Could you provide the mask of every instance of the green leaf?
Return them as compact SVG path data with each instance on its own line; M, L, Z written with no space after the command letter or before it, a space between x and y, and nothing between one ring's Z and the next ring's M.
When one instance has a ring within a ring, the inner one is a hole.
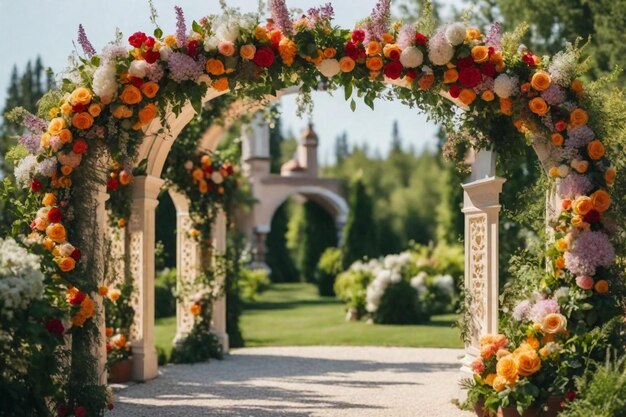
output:
M203 36L205 35L205 31L200 24L199 24L194 20L192 24L192 27L193 31Z
M353 113L356 109L356 103L354 99L352 99L350 104L350 108L352 111Z
M154 31L154 37L159 39L163 36L163 32L161 28L159 27L157 27Z
M347 101L351 96L352 95L353 89L352 83L348 82L344 87L345 89L345 100Z

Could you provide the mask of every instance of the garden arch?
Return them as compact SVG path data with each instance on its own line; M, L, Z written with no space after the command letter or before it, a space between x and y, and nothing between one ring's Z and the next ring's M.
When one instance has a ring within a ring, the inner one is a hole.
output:
M49 114L48 121L26 113L23 124L35 135L21 139L30 154L21 161L18 171L24 184L30 185L36 206L23 221L24 230L31 226L30 240L50 251L45 269L54 271L56 298L67 296L73 331L72 381L67 400L72 406L88 405L93 411L105 407L101 396L71 387L97 384L103 377L102 309L96 307L105 254L102 245L106 216L104 187L107 153L117 162L132 163L138 167L132 186L132 213L128 228L130 271L136 283L138 312L133 345L136 379L146 380L157 376L157 360L154 345L154 245L155 215L163 165L175 139L201 105L231 90L261 100L286 87L299 84L305 94L322 84L330 88L343 87L349 100L355 87L368 105L385 93L383 83L395 85L390 97L440 116L454 107L440 95L455 97L469 110L458 118L463 127L476 136L470 144L478 148L489 148L501 138L488 136L490 125L504 123L504 116L511 117L516 128L533 144L548 175L562 184L547 205L559 217L550 221L556 241L547 245L546 287L555 292L565 278L577 296L584 295L593 308L601 306L593 322L575 330L584 333L617 315L618 301L607 296L615 254L602 218L612 203L608 191L616 176L599 138L607 128L590 119L583 85L575 79L577 51L570 49L544 69L539 58L523 48L504 50L497 25L486 36L462 23L453 23L425 36L416 25L391 26L388 0L381 0L370 18L352 32L331 27L332 8L313 9L302 20L292 21L284 0L271 0L273 19L266 24L227 8L223 15L195 23L191 35L187 33L182 10L178 9L178 34L163 38L161 29L154 32L157 39L138 32L128 39L134 50L119 46L98 57L82 33L81 42L85 52L81 67L71 69L77 76L63 83L65 93L43 102L40 114ZM481 336L498 331L498 230L499 196L504 180L495 176L494 154L477 153L472 181L464 186L466 269L465 285L472 299L471 337L466 346L466 366L479 354ZM567 318L561 314L550 328L560 337L567 337ZM63 221L72 226L70 240L81 246L83 254L68 241ZM598 256L585 260L585 247L593 244ZM517 379L497 385L513 389ZM97 234L87 234L96 219ZM95 357L101 361L99 369L92 368Z

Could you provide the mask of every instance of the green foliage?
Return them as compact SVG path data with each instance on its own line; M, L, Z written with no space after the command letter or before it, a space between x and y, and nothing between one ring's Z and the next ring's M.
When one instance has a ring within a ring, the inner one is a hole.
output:
M315 274L315 278L318 287L318 291L321 296L335 296L334 287L336 278L343 270L342 251L338 248L332 247L326 249L321 256L318 263Z
M220 359L224 356L217 337L210 331L210 326L207 322L201 325L195 324L191 331L181 340L176 343L172 351L170 361L177 364L186 363L192 363L205 362L212 358Z
M269 278L269 274L267 270L243 268L240 270L239 281L239 286L241 297L244 301L254 301L258 295L269 289L271 282Z
M380 302L380 305L377 310L373 315L373 322L380 324L418 324L428 322L430 318L430 314L427 306L425 302L420 301L417 291L407 281L401 280L400 282L389 286L385 292Z
M369 271L350 269L337 276L334 286L336 296L344 302L349 310L353 310L358 318L363 317L366 313L366 291L367 287L374 277Z
M272 220L270 233L266 236L266 255L265 260L271 271L270 276L272 282L294 282L299 280L299 274L292 257L287 247L287 236L289 220L288 218L289 206L287 201L279 207L274 214Z
M155 318L169 317L176 314L176 269L171 269L167 268L159 272L155 280Z
M374 225L372 200L365 188L363 181L359 177L353 185L349 201L350 209L348 220L344 232L344 236L341 249L344 269L346 269L354 262L364 257L376 256L378 252L376 233Z

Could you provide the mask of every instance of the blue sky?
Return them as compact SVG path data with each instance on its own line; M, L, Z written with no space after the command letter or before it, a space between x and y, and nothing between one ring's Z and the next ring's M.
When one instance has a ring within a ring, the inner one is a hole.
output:
M4 51L0 65L0 106L4 103L11 71L15 63L21 71L29 59L41 55L45 66L50 66L57 74L66 66L68 57L74 47L78 25L82 23L92 43L98 51L114 38L116 27L121 30L125 38L139 30L152 33L153 27L149 19L148 0L0 0L0 26L5 34L0 39L0 50ZM374 112L360 102L353 114L340 91L333 98L326 93L315 93L315 107L312 118L320 137L320 158L323 163L332 161L334 138L346 129L352 143L368 143L370 149L376 149L383 153L387 152L393 120L398 120L401 134L406 144L413 144L416 149L434 146L436 126L426 121L426 117L398 103L377 101ZM193 20L208 14L219 13L219 4L217 0L202 1L196 0L153 0L159 12L158 22L167 34L175 31L174 5L180 5L184 10L189 26ZM336 12L335 23L343 27L353 27L355 22L369 14L377 0L335 0L333 4ZM284 129L299 133L309 120L297 118L295 106L295 95L281 99ZM256 10L257 0L228 0L229 5L248 11ZM328 0L288 0L288 7L306 9ZM446 5L459 4L461 0L445 0Z

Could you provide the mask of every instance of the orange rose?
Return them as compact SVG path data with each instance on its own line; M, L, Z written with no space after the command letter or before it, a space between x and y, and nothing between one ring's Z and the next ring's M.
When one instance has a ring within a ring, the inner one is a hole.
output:
M420 90L424 90L423 91L427 90L431 88L433 84L435 79L434 74L430 73L428 73L424 75L418 80Z
M211 86L217 91L225 91L229 89L229 85L228 78L224 77L223 77L214 81Z
M534 336L532 335L527 337L526 344L532 348L533 349L538 349L540 345L539 340Z
M541 361L535 349L527 349L515 355L515 359L519 375L523 377L527 377L533 375L541 369ZM537 340L537 348L539 343Z
M609 194L604 190L600 189L595 192L591 195L591 201L594 209L601 213L607 211L610 206L611 202L611 198Z
M100 114L102 110L102 106L100 104L96 103L92 103L89 107L88 110L89 114L94 117L98 117Z
M59 135L58 135L62 143L68 143L72 141L73 140L73 136L70 130L68 129L62 129L59 133Z
M542 325L542 331L547 334L557 334L565 332L567 328L567 319L562 314L556 313L550 313L543 318Z
M530 110L534 113L540 116L543 116L548 113L549 109L549 108L547 104L544 99L540 97L537 97L530 100L529 105Z
M493 92L489 90L485 90L481 95L481 99L485 101L490 102L494 100L495 98L495 96Z
M616 170L614 167L610 167L605 171L604 176L604 178L608 185L612 185L614 182L616 178Z
M50 207L55 205L57 201L56 197L54 193L46 193L43 198L42 200L42 204L47 207Z
M62 272L68 272L72 271L75 267L75 261L73 258L69 257L63 257L59 262L58 264L59 268Z
M371 57L367 59L366 63L366 67L371 71L378 71L382 69L383 65L383 60L379 57Z
M394 41L394 37L392 34L388 33L384 33L382 36L382 41L387 44L395 42Z
M347 57L342 57L339 61L340 68L342 72L347 73L353 71L356 65L355 61L351 58L346 56Z
M68 103L65 103L61 105L61 111L64 115L68 115L71 114L72 110L72 106Z
M279 44L279 54L282 60L285 65L290 66L294 63L295 57L297 53L297 46L292 40L287 38L283 38ZM319 55L323 57L323 52Z
M56 223L49 225L46 229L46 235L52 240L57 243L63 243L66 239L66 231L64 226L60 223Z
M92 95L89 89L83 87L79 87L72 92L69 100L72 105L78 105L76 104L86 105L90 103L92 99Z
M255 30L255 38L258 40L268 40L268 34L267 30L263 27L261 26L257 26Z
M553 133L551 136L551 140L553 145L556 146L561 146L564 142L564 138L561 134L557 133Z
M72 118L72 124L75 128L85 130L90 128L93 124L94 120L92 116L87 112L82 112L80 113L76 113Z
M66 122L64 118L54 118L49 122L48 129L48 133L53 136L58 136L62 130L66 128Z
M605 154L605 150L604 146L600 141L596 139L588 144L587 149L588 154L590 158L594 160L598 160L602 158Z
M141 92L148 98L154 98L159 90L159 85L154 82L150 81L149 81L141 85Z
M572 217L571 222L572 226L573 226L577 228L582 228L584 223L584 217L581 215L576 215Z
M456 69L452 68L453 69L449 69L444 72L444 84L448 84L453 83L457 81L459 76L458 72Z
M324 58L326 59L330 59L335 57L336 53L337 52L335 48L325 48L323 52Z
M583 216L587 214L593 208L593 204L591 198L587 196L579 196L573 203L572 207L575 214L578 214Z
M495 64L502 63L504 59L501 51L496 51L490 56L489 61Z
M492 385L494 389L496 392L500 392L506 389L508 383L506 379L504 377L500 376L496 376L493 380Z
M462 103L469 106L476 98L477 96L474 90L465 88L461 90L461 91L458 98Z
M142 95L139 89L133 85L127 85L121 93L120 98L124 103L130 105L139 103L142 99Z
M383 53L386 58L391 58L394 53L399 57L402 51L402 50L398 45L394 44L388 44L383 47Z
M473 59L476 63L482 63L486 62L489 58L489 54L487 46L479 45L478 46L474 46L471 51L471 55Z
M248 60L252 60L254 57L256 52L256 48L255 46L251 44L246 44L248 45L243 45L240 49L240 55L243 59Z
M114 117L119 119L131 117L132 115L132 110L126 106L124 105L120 105L116 107L115 107L112 113Z
M570 113L570 123L574 126L579 126L587 124L588 120L588 116L587 112L582 109L578 108L577 108Z
M589 166L589 162L587 161L579 161L575 164L574 169L579 173L584 173L588 170Z
M512 115L512 107L513 103L512 99L508 98L500 98L500 110L502 114L507 115Z
M114 302L118 300L119 299L121 295L121 291L118 289L110 289L107 296L110 300Z
M609 290L609 285L607 281L605 280L600 280L598 281L597 281L594 287L595 291L600 294L604 294L608 292Z
M276 29L269 31L269 37L270 43L274 45L279 44L283 37L283 35L281 31Z
M205 179L201 179L199 182L198 187L199 192L202 194L206 194L208 191L208 184Z
M466 35L467 39L471 40L475 40L480 39L482 35L481 34L480 30L477 28L468 28L466 31Z
M582 82L579 80L573 80L570 86L571 90L575 92L578 96L581 96L584 92L584 90Z
M380 54L381 50L381 47L379 42L375 41L370 41L372 42L369 42L366 48L366 52L368 56L372 56Z
M152 103L150 103L142 108L138 113L139 121L142 125L146 125L149 123L156 117L157 113L157 107Z
M224 64L221 60L212 58L207 61L206 66L206 70L209 74L218 76L224 74L225 70Z
M560 269L564 269L565 267L565 260L563 256L560 256L556 258L555 263L556 268Z
M111 337L113 335L114 329L111 327L106 327L105 329L105 333L106 337Z
M506 380L508 384L512 384L516 382L518 378L518 369L517 364L513 355L508 355L501 358L496 365L496 369L497 375L502 377Z
M194 303L190 306L189 310L192 315L196 316L200 314L202 310L200 305L196 304L198 303Z
M549 88L551 83L551 78L549 74L545 71L538 71L531 77L531 84L532 88L538 91L543 91Z
M98 294L103 297L107 295L108 291L108 287L104 286L100 286L98 289Z

